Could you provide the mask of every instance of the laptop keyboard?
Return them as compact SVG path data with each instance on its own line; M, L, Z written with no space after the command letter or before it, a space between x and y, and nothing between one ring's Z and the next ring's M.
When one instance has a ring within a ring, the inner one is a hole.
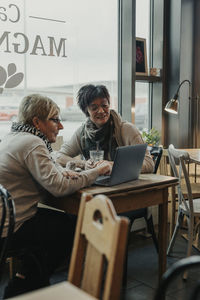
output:
M110 180L110 176L99 176L96 180L97 183L108 183Z
M103 179L97 180L97 182L102 183L108 183L110 180L110 178L105 178Z

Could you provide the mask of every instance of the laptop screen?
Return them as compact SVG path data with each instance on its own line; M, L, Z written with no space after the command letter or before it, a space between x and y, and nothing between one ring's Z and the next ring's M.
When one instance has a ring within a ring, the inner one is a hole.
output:
M147 146L147 144L139 144L137 145L123 146L117 148L112 171L109 179L109 183L106 182L105 185L110 185L114 185L129 181L138 179L142 166ZM98 184L104 185L103 183L101 184L101 179L97 179L95 183Z

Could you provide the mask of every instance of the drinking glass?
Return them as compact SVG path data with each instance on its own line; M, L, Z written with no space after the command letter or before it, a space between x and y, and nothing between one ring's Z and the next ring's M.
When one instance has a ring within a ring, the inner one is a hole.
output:
M104 159L104 151L102 150L91 150L90 153L90 159L94 162L96 162Z

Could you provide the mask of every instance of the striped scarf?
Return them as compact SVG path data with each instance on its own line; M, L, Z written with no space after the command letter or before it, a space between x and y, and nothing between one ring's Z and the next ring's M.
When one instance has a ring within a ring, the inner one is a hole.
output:
M19 123L15 122L13 122L11 128L11 132L27 132L37 136L43 140L49 151L50 152L52 152L51 144L42 132L35 128L35 127L28 124Z
M82 153L86 160L90 158L89 151L92 150L96 150L97 148L100 150L104 150L104 159L109 160L114 160L115 152L117 145L116 140L113 134L114 130L114 124L112 116L110 116L110 118L106 124L99 128L97 128L95 124L88 118L85 123L82 130L80 138L81 142Z

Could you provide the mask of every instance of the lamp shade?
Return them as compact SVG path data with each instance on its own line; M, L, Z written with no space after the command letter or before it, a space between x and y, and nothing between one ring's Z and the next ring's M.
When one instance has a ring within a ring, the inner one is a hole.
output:
M173 114L178 114L179 103L178 99L179 95L179 91L181 87L184 83L188 83L189 91L189 101L191 98L191 84L190 80L186 79L184 80L180 83L176 92L176 93L172 99L168 101L165 107L165 111L166 111Z
M165 107L165 111L170 112L168 113L178 114L178 105L179 103L177 98L175 96L174 98L168 101Z

